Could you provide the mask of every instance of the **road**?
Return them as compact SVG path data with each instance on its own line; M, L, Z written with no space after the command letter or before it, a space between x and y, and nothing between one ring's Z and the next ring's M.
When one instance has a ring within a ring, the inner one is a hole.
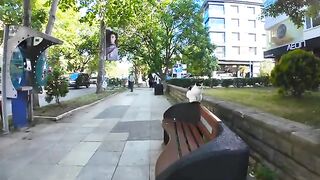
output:
M89 88L83 87L78 88L80 89L76 89L72 87L69 88L69 92L66 97L62 97L60 100L60 101L64 101L72 99L86 94L94 93L96 90L96 85L92 84L91 84ZM40 107L44 106L48 104L45 100L45 93L41 94L39 94L39 99ZM50 104L51 104L55 103L54 99Z

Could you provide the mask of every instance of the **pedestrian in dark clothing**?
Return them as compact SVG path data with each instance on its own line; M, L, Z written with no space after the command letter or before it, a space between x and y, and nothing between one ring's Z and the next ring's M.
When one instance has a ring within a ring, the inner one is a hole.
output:
M128 78L128 85L131 91L132 93L133 91L134 81L134 77L132 73L131 73Z
M154 84L154 79L151 73L148 75L148 77L149 81L148 79L149 87L149 88L153 88Z

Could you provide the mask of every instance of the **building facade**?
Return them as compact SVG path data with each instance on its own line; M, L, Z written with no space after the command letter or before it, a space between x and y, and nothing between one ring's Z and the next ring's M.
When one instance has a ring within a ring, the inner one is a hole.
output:
M276 60L280 59L281 56L289 51L299 48L309 51L311 51L320 58L320 15L315 18L306 17L305 19L304 26L299 28L291 22L288 16L282 15L275 18L267 17L265 20L265 28L267 31L267 38L268 40L267 49L264 53L264 58L273 58ZM270 0L265 1L265 6L270 5Z
M264 28L264 22L259 17L261 13L261 9L263 6L262 0L207 0L203 3L204 13L204 24L208 28L211 41L216 47L215 54L218 59L218 63L220 66L220 70L229 73L233 73L233 76L243 77L249 73L253 76L257 76L259 73L260 62L264 60L263 52L264 52L267 46L266 35Z

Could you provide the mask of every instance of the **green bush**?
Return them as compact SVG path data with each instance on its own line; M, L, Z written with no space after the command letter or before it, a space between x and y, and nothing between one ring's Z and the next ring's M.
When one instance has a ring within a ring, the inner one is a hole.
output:
M268 76L260 76L262 77L258 77L258 83L262 86L266 87L270 86L270 77Z
M67 94L69 92L67 79L63 77L63 73L64 74L62 70L58 68L54 68L52 72L48 74L47 79L47 81L45 89L47 90L46 92L45 101L49 103L55 98L56 103L60 104L60 97L65 97Z
M227 87L226 88L232 85L233 85L233 79L223 79L221 83L222 88L223 87Z
M185 88L187 88L197 83L200 84L204 82L204 80L202 79L188 78L184 78L182 79L171 79L166 82L169 84L170 84Z
M211 82L212 82L212 86L217 86L221 84L221 80L217 79L212 79Z
M218 79L206 79L204 80L203 81L203 85L206 86L210 87L217 86L222 82Z
M312 90L316 89L319 85L320 81L320 59L315 56L310 52L305 51L300 49L296 49L298 50L291 51L286 54L282 56L279 62L271 72L271 80L273 85L280 88L279 93L285 94L289 93L294 96L299 97L307 90Z
M233 80L233 86L239 88L246 86L247 81L246 78L236 78L234 79Z
M108 82L108 85L111 86L121 86L123 81L121 79L117 78L110 78Z

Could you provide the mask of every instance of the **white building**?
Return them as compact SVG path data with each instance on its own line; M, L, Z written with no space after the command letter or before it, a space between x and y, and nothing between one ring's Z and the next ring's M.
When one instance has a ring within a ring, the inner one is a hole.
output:
M219 61L218 62L222 71L233 73L236 76L244 76L247 71L248 72L253 72L253 76L257 76L259 73L260 62L264 60L263 53L267 45L266 34L264 28L264 22L259 19L261 12L262 5L262 0L206 0L203 5L204 11L204 20L205 26L209 28L209 33L211 41L216 47L215 54ZM245 68L246 72L240 72Z
M287 16L283 15L274 18L268 17L265 21L265 28L267 31L268 42L267 51L264 52L264 58L273 58L277 60L284 54L289 51L299 48L314 52L314 54L320 57L320 15L316 18L308 18L310 17L305 18L305 22L303 27L299 28L293 24ZM265 1L266 5L275 2L272 0Z

